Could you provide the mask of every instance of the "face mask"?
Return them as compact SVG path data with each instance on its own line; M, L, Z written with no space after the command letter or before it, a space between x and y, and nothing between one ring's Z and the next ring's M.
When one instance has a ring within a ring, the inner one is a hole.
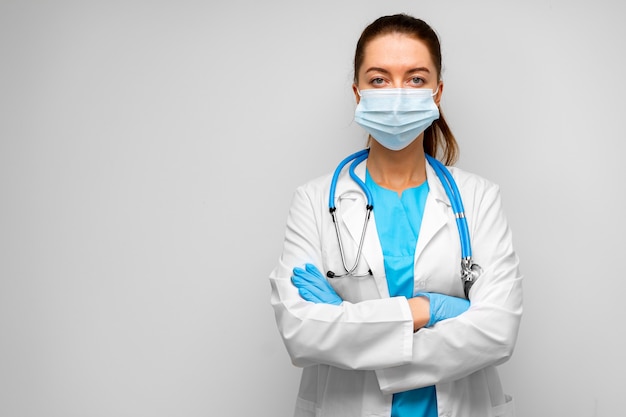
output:
M361 98L355 110L355 121L360 125L383 146L391 150L401 150L410 144L439 117L439 110L432 97L438 92L433 93L431 89L419 88L381 88L358 91Z

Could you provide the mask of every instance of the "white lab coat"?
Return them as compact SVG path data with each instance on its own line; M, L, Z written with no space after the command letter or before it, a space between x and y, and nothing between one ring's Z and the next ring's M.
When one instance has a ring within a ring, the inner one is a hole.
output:
M334 226L328 208L330 175L312 181L296 189L288 217L282 256L270 275L271 299L279 331L293 364L303 369L295 413L296 417L339 417L390 416L393 393L436 384L438 416L471 417L514 417L513 399L503 393L496 367L509 359L514 349L522 312L522 280L510 230L503 212L498 187L485 179L452 167L451 171L460 190L470 230L473 258L484 270L470 292L471 307L466 313L414 333L411 313L405 297L389 297L382 254L374 219L370 219L358 272L372 271L372 275L361 278L335 278L328 280L345 302L339 306L305 302L290 281L293 267L313 262L324 274L329 270L344 274ZM461 254L459 236L453 212L443 186L430 166L426 163L429 191L415 254L415 292L434 292L463 297L460 267ZM366 202L364 194L344 169L339 179L336 194L336 208L348 265L352 266L363 226ZM365 174L365 163L361 163L355 171L362 180Z

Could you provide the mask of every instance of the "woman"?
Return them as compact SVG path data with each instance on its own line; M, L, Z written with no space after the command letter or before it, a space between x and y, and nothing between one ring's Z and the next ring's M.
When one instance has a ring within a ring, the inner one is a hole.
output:
M297 188L288 217L282 257L270 276L271 301L282 338L294 364L303 369L295 416L429 416L514 416L513 399L504 394L495 367L509 359L513 351L522 313L522 278L496 184L456 168L448 168L458 187L465 213L457 215L434 156L451 166L457 158L457 144L439 109L443 88L439 39L424 21L402 14L378 18L364 30L357 44L354 62L355 119L369 134L368 147L350 167ZM462 269L459 262L466 250L459 238L463 221L469 225L472 258Z

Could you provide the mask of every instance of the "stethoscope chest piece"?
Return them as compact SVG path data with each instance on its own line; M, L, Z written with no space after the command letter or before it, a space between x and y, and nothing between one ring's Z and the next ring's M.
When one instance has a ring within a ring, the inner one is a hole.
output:
M476 281L482 273L482 268L478 264L474 263L470 256L470 258L463 258L461 262L461 278L463 283L464 293L466 298L469 298L469 292L472 286Z

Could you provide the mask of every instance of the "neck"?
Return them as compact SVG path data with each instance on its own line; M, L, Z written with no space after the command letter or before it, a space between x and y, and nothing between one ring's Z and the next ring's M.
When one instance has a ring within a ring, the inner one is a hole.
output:
M423 137L418 137L415 141L405 148L399 151L392 151L382 146L374 140L371 140L370 150L367 162L367 168L372 179L379 185L383 187L400 193L406 189L416 187L422 184L426 179L425 156L423 148Z

